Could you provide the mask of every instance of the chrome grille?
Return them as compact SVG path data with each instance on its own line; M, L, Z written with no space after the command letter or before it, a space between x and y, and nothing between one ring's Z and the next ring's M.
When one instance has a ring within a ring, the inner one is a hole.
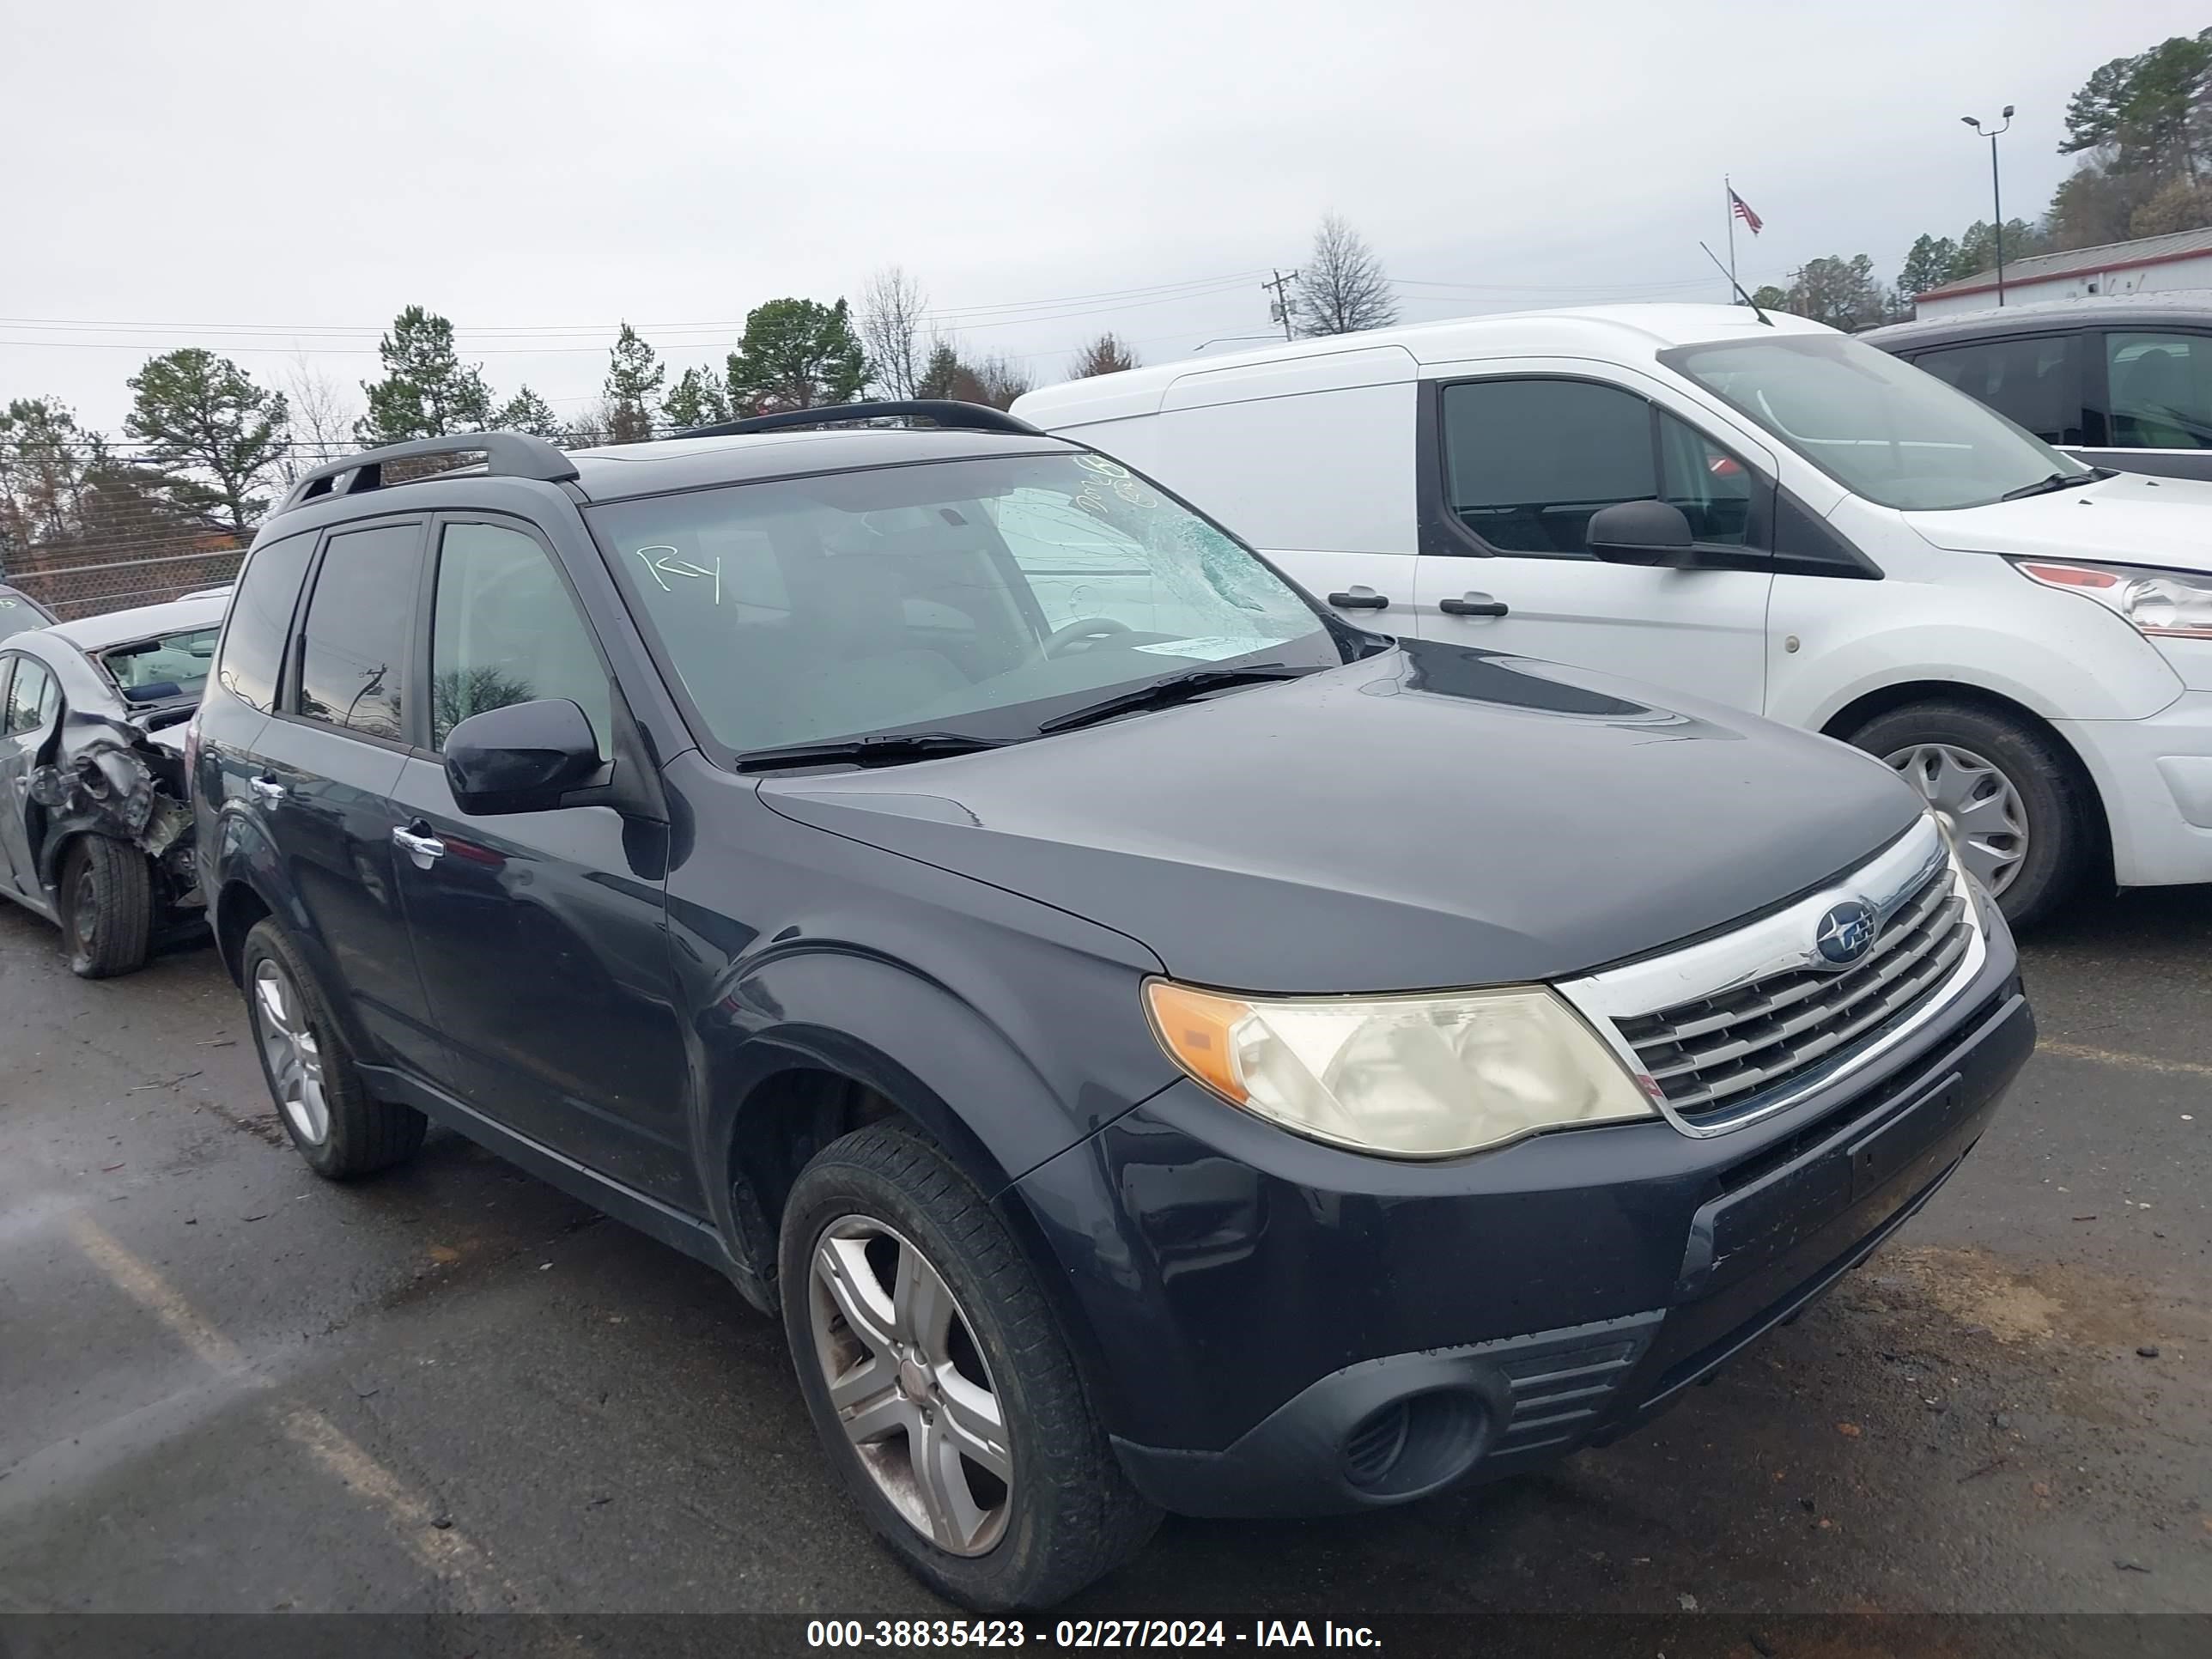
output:
M1726 1116L1851 1048L1877 1040L1938 994L1967 951L1975 930L1948 865L1940 865L1887 914L1863 957L1840 971L1795 967L1644 1015L1614 1018L1615 1027L1675 1113L1692 1121Z

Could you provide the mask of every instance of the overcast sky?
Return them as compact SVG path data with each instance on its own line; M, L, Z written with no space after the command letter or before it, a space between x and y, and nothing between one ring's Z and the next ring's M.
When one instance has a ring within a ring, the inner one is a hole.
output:
M672 366L721 361L750 307L777 295L856 296L871 270L900 263L970 350L1003 349L1049 382L1082 339L1111 327L1155 362L1268 326L1261 276L1299 263L1322 211L1346 215L1400 282L1404 320L1604 299L1724 297L1695 242L1723 247L1723 173L1766 221L1764 235L1737 237L1744 283L1779 283L1808 257L1867 252L1887 279L1919 231L1954 234L1989 210L1988 154L1958 119L2019 106L2003 150L2008 210L2033 217L2070 163L2056 155L2066 99L2097 64L2204 24L2202 4L2033 0L1816 7L1570 0L1529 9L1403 1L942 4L704 0L410 5L0 2L0 97L10 149L0 295L0 397L57 394L103 430L120 427L128 374L154 351L204 343L281 381L295 348L356 399L382 327L409 302L447 314L501 396L525 380L569 414L596 396L617 320L632 320Z

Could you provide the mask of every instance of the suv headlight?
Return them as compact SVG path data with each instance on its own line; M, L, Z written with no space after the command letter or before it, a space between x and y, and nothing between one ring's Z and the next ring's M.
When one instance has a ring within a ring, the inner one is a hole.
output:
M1155 979L1145 989L1153 1027L1166 1052L1194 1079L1236 1104L1304 1136L1368 1152L1402 1158L1438 1158L1471 1152L1549 1127L1655 1116L1656 1110L1606 1045L1553 992L1540 987L1369 999L1234 997Z
M2017 558L2012 562L2027 577L2042 585L2081 595L2114 611L2147 636L2212 640L2212 575L2168 569Z

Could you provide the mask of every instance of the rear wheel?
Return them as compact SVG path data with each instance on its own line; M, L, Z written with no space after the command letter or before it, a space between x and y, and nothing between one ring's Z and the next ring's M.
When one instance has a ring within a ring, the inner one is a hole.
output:
M877 1124L832 1142L801 1171L787 1207L781 1234L781 1284L784 1318L803 1392L821 1440L875 1532L910 1571L952 1601L981 1609L1048 1607L1123 1563L1148 1539L1158 1516L1130 1487L1084 1396L1071 1356L1030 1270L984 1195L930 1145L900 1128Z
M2008 920L2017 927L2039 920L2063 901L2081 877L2094 844L2094 819L2087 787L2065 755L2043 733L2019 720L1979 707L1947 701L1929 701L1893 709L1860 726L1850 741L1887 761L1919 790L1949 830L1968 872L1996 898Z
M60 908L72 972L83 978L101 978L133 972L144 964L149 950L153 902L151 873L147 859L136 848L100 835L85 835L70 845L64 861Z
M311 1168L328 1179L346 1180L375 1172L406 1159L420 1147L428 1126L422 1115L407 1107L370 1098L325 1006L292 946L273 920L264 919L247 933L240 963L252 1037L270 1091L286 1129Z

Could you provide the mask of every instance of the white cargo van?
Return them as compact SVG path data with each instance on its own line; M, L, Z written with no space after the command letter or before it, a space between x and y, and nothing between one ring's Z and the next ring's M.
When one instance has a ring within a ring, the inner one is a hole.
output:
M2086 873L2106 871L2122 887L2212 881L2212 484L2091 471L1928 374L1829 328L1736 307L1649 306L1501 315L1319 340L1079 380L1028 394L1013 412L1121 457L1209 511L1326 602L1376 630L1605 668L1844 738L1887 759L1920 786L1952 828L1969 865L2017 921L2042 913Z

